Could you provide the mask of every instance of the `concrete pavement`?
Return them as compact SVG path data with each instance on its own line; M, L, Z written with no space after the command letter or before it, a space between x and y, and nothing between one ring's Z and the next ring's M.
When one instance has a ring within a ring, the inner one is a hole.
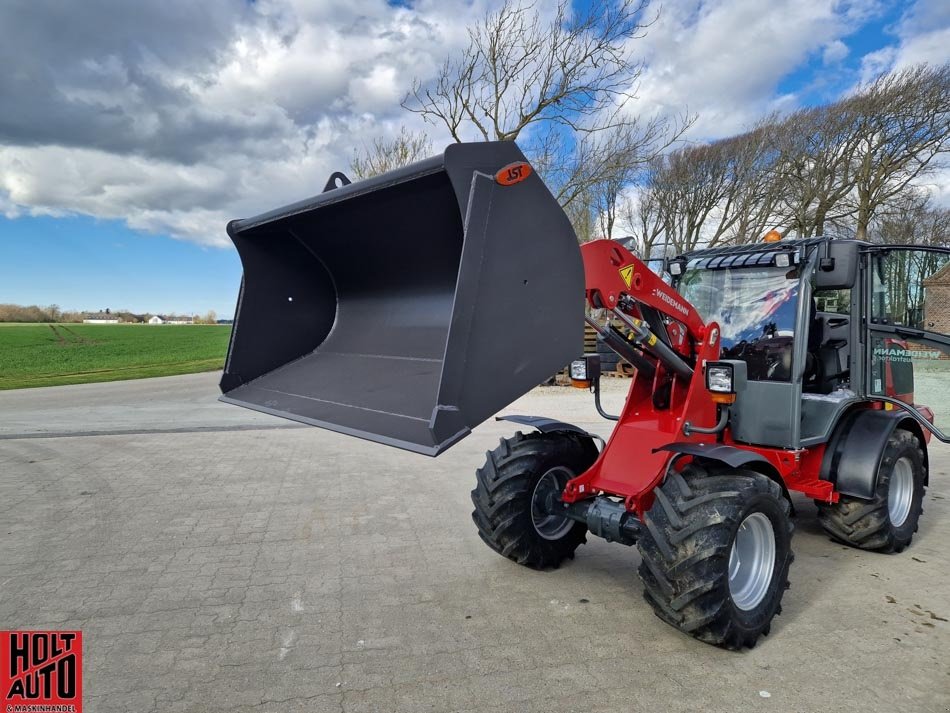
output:
M217 395L216 385L220 372L171 377L4 391L0 391L0 438L47 437L62 435L119 434L238 429L256 426L271 428L298 427L293 423L248 410L227 406L216 401Z
M574 560L555 572L539 573L520 568L482 545L470 520L472 471L513 424L489 422L436 461L215 403L217 374L0 393L0 627L84 630L86 711L689 711L916 711L944 713L950 708L950 452L936 445L921 529L910 551L892 557L860 552L832 543L820 532L812 503L799 497L791 585L771 635L750 653L730 653L697 643L658 621L642 598L635 550L593 539ZM586 393L540 388L506 411L555 415L607 433ZM624 382L608 383L607 406L621 401Z

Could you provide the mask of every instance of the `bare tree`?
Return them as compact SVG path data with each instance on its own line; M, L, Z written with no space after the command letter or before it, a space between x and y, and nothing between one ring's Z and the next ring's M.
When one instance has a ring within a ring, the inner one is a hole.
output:
M726 147L720 142L712 144L694 145L672 151L659 161L652 174L651 186L663 226L665 240L679 252L689 251L701 245L715 246L726 232L721 221L716 221L717 213L730 210L728 204L730 179L730 169Z
M565 186L588 185L603 237L612 238L622 206L623 193L646 171L652 162L680 140L684 132L693 124L695 117L684 113L673 120L656 117L642 121L638 119L600 133L584 136L575 156L577 160L568 164L573 168ZM559 197L563 205L571 200L572 196L562 191Z
M719 233L724 242L740 244L758 241L770 229L779 224L780 185L774 169L780 157L772 138L771 123L763 122L752 130L736 138L727 148L731 155L731 173L727 198L731 211L723 211Z
M445 127L454 139L517 140L564 208L583 200L569 211L578 234L593 235L603 212L602 234L611 235L616 220L618 195L641 165L679 139L691 120L686 114L675 119L637 117L628 109L643 65L630 58L630 41L642 36L649 22L644 20L648 0L595 0L585 7L577 7L569 0L560 0L549 12L544 5L526 0L506 0L497 11L490 12L469 33L469 45L460 56L448 59L432 84L415 83L402 105L430 122Z
M654 248L659 244L664 233L664 221L656 193L650 184L646 183L633 189L631 194L625 195L620 212L620 221L629 231L637 243L638 247L636 254L644 260L649 260L653 256Z
M935 207L928 192L920 189L906 191L886 207L870 230L869 239L873 242L891 244L943 247L950 246L950 209Z
M921 189L906 192L888 205L886 210L872 226L869 236L872 242L912 246L945 247L950 243L950 210L933 207L928 193ZM879 288L885 292L884 301L893 317L907 325L918 325L923 320L925 292L924 280L937 271L946 261L940 253L908 250L891 252L881 262L883 273Z
M950 150L950 62L937 67L922 65L878 77L855 96L843 102L859 117L856 130L859 141L852 159L855 178L854 210L856 217L856 238L867 238L870 223L883 206L898 196L913 182L935 169L937 157Z
M431 142L424 132L416 133L403 126L397 136L391 139L376 138L371 146L364 146L363 150L355 153L351 162L351 169L356 178L364 179L399 168L428 157L432 152Z
M578 193L573 201L563 207L575 231L578 240L581 244L602 236L598 234L599 224L594 206L595 202L590 191Z
M0 322L29 322L46 323L62 321L64 316L58 305L51 305L48 307L42 307L35 305L24 306L13 304L0 304Z
M647 172L636 201L625 208L625 222L645 248L663 242L680 252L727 243L737 244L758 240L769 229L781 224L782 185L775 167L781 159L781 150L777 147L774 117L769 117L745 133L711 143L683 147L656 158Z
M429 86L416 82L402 105L434 124L444 124L457 142L474 133L484 140L516 140L525 128L537 122L551 122L584 131L589 129L588 118L599 116L627 98L643 66L629 61L625 46L628 40L642 35L646 0L593 0L587 8L574 10L569 0L559 0L550 19L545 19L534 3L523 0L506 0L498 11L488 13L479 24L469 30L469 45L460 57L446 61L433 85Z
M882 221L895 211L906 218L906 201L913 198L914 186L938 165L939 157L950 149L950 63L939 67L920 66L881 76L851 96L829 105L800 110L780 121L771 116L746 133L709 144L688 146L668 153L652 166L638 205L625 209L636 225L631 228L647 244L655 244L661 224L663 239L681 251L724 243L738 243L756 240L771 227L806 237L837 233L866 239L875 219Z
M934 169L936 157L950 149L950 63L936 68L923 65L880 76L851 96L829 105L801 110L774 126L775 144L781 155L775 169L781 180L780 195L788 228L803 236L822 236L832 229L866 239L871 222L890 202L897 201L913 182Z
M785 219L790 229L803 237L822 236L827 226L852 215L854 209L846 199L854 191L855 183L852 161L859 140L855 130L858 120L850 106L841 102L831 105L805 109L796 112L774 127L773 139L780 156L775 171L781 182L780 199Z
M766 119L745 133L719 141L712 145L710 163L715 169L711 176L718 184L721 198L700 228L701 240L707 244L727 243L738 244L758 240L767 229L775 225L778 200L775 171L774 170L778 155L772 139L771 119Z
M622 195L650 163L677 141L694 119L684 114L673 121L658 117L647 119L619 120L609 128L574 137L572 145L565 147L562 134L551 134L543 144L545 150L533 153L532 158L557 200L566 208L579 201L584 205L572 207L571 214L577 216L585 211L590 213L593 221L599 229L597 237L612 238L618 217Z

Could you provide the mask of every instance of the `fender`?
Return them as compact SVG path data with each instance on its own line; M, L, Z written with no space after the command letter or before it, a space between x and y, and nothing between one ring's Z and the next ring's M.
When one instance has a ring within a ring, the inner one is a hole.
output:
M691 455L721 462L733 468L740 468L755 463L764 463L772 472L775 467L763 456L754 452L727 445L707 445L703 443L687 442L674 442L654 449L654 451L666 451L674 453Z
M545 417L537 416L515 415L509 415L507 416L496 416L495 421L508 421L534 428L543 433L560 432L571 432L586 436L599 441L603 444L603 439L595 434L590 433L584 429L572 424Z
M791 508L791 514L795 515L795 507L786 484L772 462L758 453L732 446L721 444L709 444L693 442L675 442L658 448L654 451L666 451L678 454L686 454L720 462L732 468L745 468L761 474L776 482L781 488L783 493Z
M833 482L837 491L844 495L871 500L876 494L878 468L889 437L899 427L909 430L919 438L924 452L925 485L929 484L929 467L927 450L920 426L912 419L901 412L863 408L848 412L840 421L830 441L823 460L819 475L820 479Z

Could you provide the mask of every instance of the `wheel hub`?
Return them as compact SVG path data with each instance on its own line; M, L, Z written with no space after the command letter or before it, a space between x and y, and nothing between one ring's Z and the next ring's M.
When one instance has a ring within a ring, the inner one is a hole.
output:
M550 505L558 499L568 481L575 476L565 467L556 467L548 471L541 477L536 485L532 496L531 507L531 514L534 527L539 536L547 540L558 540L565 536L574 525L574 521L567 517L552 513Z
M770 519L760 511L747 516L742 522L737 530L730 554L728 572L730 594L735 605L740 609L746 611L751 610L760 604L765 597L770 585L774 570L776 553L775 533Z
M913 465L907 457L902 457L896 461L890 479L888 489L888 513L891 524L895 527L901 527L909 516L913 501L914 488Z

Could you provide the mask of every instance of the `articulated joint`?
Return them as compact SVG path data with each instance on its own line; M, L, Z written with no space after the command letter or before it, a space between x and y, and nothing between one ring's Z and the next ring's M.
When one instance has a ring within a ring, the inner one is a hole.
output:
M630 546L635 544L639 534L640 524L635 515L627 511L624 505L609 499L605 495L569 504L558 501L549 505L555 512L586 525L590 533L605 539Z

